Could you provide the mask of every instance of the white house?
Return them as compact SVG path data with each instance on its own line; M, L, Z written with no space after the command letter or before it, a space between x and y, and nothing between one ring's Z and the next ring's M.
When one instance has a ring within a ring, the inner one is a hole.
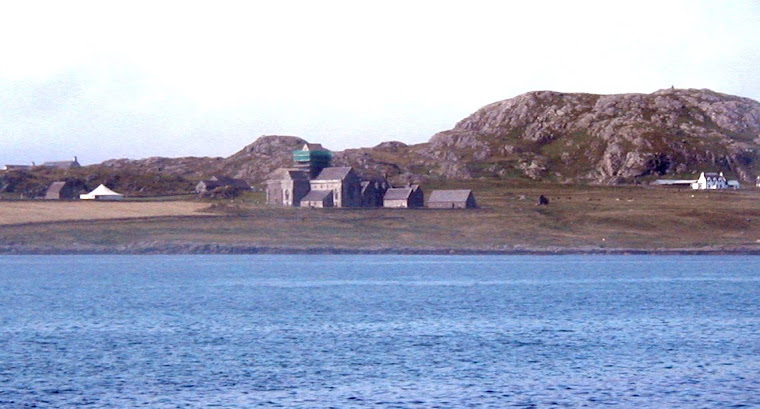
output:
M699 190L703 190L726 189L730 188L737 189L740 187L739 183L736 179L730 181L726 179L722 172L718 173L710 172L702 172L697 181L691 184L692 189Z

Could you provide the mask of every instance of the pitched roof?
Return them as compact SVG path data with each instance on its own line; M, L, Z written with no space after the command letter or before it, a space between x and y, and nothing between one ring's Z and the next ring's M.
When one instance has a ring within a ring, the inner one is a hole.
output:
M300 201L323 201L332 195L332 190L310 190Z
M123 196L122 194L115 192L107 187L103 184L101 184L92 191L86 194L80 195L80 198L87 198L99 196Z
M411 188L389 188L386 192L382 200L407 200L413 191L413 189Z
M219 185L232 186L238 188L245 189L249 189L250 185L245 181L246 180L233 178L225 175L220 175L218 174L211 177L210 181L216 181Z
M322 146L321 144L313 143L307 143L303 146L302 150L307 151L323 151L325 150Z
M435 190L431 192L427 202L466 202L472 191L468 189L464 189L462 190Z
M342 180L346 178L348 174L352 171L352 167L328 167L324 168L314 180Z
M302 170L289 168L279 168L270 174L268 180L287 180L308 179L308 175L307 172Z
M65 181L57 181L52 183L49 187L47 191L47 194L54 194L59 193L63 189L67 182Z
M109 188L103 184L101 184L96 188L89 193L91 194L104 195L121 195L121 194L114 191Z
M220 185L221 184L219 181L210 179L199 180L199 184L203 184L207 187L216 187Z
M47 167L65 168L80 167L80 165L78 162L76 157L75 156L73 160L65 161L51 161L42 163L40 166Z
M52 183L51 183L50 187L53 187L60 188L66 185L67 181L57 181Z
M696 179L683 180L673 179L658 179L651 183L657 185L686 185L698 182L698 180Z

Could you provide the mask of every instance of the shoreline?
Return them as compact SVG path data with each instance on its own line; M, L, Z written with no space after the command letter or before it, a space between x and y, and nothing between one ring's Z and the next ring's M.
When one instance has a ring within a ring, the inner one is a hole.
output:
M207 243L151 243L145 244L110 246L75 245L71 246L43 246L9 245L0 246L0 255L171 255L194 254L222 255L267 254L338 255L760 255L760 247L715 247L693 248L655 248L645 249L637 248L565 247L536 247L520 246L500 248L406 248L384 247L363 248L337 247L285 247Z

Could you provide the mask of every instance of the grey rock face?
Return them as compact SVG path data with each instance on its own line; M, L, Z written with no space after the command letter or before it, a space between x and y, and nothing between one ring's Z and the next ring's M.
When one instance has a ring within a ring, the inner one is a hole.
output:
M437 134L418 153L427 158L463 162L514 162L513 168L534 179L554 175L560 178L587 179L597 182L631 182L643 176L699 172L703 170L722 170L749 181L759 172L758 143L760 139L760 103L749 99L722 94L707 90L685 90L668 89L649 94L596 95L590 94L566 94L548 91L532 92L485 106L460 122L451 130Z

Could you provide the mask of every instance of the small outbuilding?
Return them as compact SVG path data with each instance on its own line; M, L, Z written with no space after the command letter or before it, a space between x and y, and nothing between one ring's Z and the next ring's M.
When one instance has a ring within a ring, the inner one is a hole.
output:
M74 156L72 161L58 161L44 162L39 166L43 167L62 169L68 169L77 168L81 167L76 156Z
M251 189L250 185L245 180L232 178L222 175L215 175L210 178L199 181L195 188L196 193L203 194L218 188L226 188L241 191L247 191Z
M86 190L83 183L78 180L69 180L67 181L57 181L52 183L47 190L45 195L45 199L51 200L74 199L78 199L80 194Z
M333 190L311 190L301 199L300 203L300 207L317 208L334 207L333 194Z
M107 200L111 201L116 200L121 200L125 197L122 194L115 192L102 184L96 188L92 191L86 194L81 194L79 199L86 200Z
M424 195L422 189L417 185L410 185L412 186L401 188L391 188L386 191L383 200L383 207L394 208L405 208L422 207L424 204Z
M473 193L468 189L464 189L460 190L435 190L431 192L426 206L430 208L447 209L452 209L475 208L477 205Z

